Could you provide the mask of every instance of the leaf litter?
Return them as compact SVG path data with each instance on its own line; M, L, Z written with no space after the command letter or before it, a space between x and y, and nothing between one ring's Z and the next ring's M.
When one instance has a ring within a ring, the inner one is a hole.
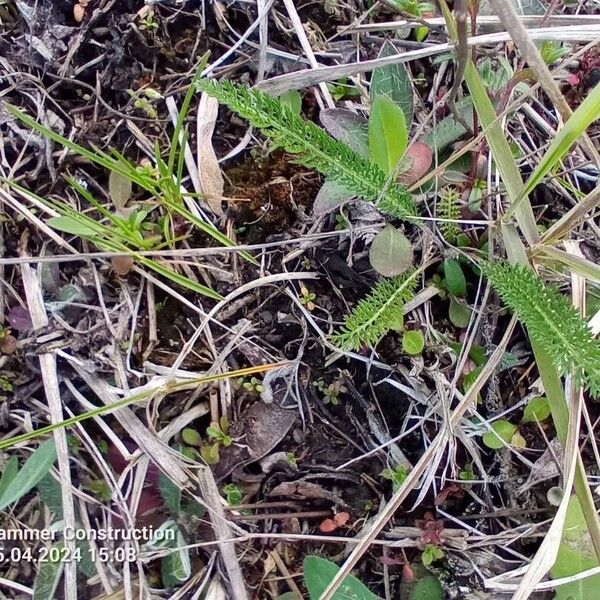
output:
M144 398L126 410L108 412L67 429L72 489L56 479L47 435L7 449L2 459L2 528L15 527L10 511L19 515L19 527L42 529L60 526L64 494L78 498L75 517L83 530L160 526L176 532L174 545L157 547L157 539L145 539L138 548L144 566L129 583L97 560L98 580L76 573L79 598L137 593L138 586L176 595L197 582L232 598L323 594L355 547L446 428L452 411L484 372L486 379L464 418L451 431L452 444L437 449L420 485L411 483L401 507L362 553L359 564L342 584L353 597L418 597L419 585L433 598L487 597L509 588L535 553L555 511L549 498L562 483L563 453L551 418L532 419L525 400L540 396L536 358L522 329L503 342L508 316L497 295L487 291L475 261L484 256L503 257L491 224L509 205L483 137L470 137L444 104L454 70L451 52L431 58L431 46L446 44L441 13L410 2L383 2L375 6L290 3L259 5L231 2L199 8L195 2L160 3L140 9L130 3L17 3L0 7L0 71L9 86L0 102L0 175L13 183L1 188L0 419L4 439L48 425L47 401L40 377L39 354L54 352L64 419L174 376L179 380L280 363L274 370ZM235 82L253 85L260 62L266 84L279 75L296 77L299 91L284 98L289 107L349 146L363 160L374 159L399 186L409 186L421 222L402 223L359 201L356 191L299 164L293 152L271 147L260 132L207 96L194 95L180 138L189 153L174 158L172 173L158 169L172 149L171 103L180 115L193 69L210 48L203 70ZM511 152L529 181L538 228L551 228L597 185L597 171L576 148L565 155L560 148L586 128L592 139L598 130L591 113L561 130L548 97L518 73L526 68L517 47L487 38L472 46L490 99L503 118ZM535 42L557 71L557 82L573 110L591 105L597 58L576 29L592 25L592 9L539 1L534 12L552 29L567 22L567 40ZM420 269L410 301L404 297L380 329L352 339L348 350L332 335L370 293L414 267ZM572 496L552 578L570 576L597 565L582 508ZM120 152L132 167L133 179L101 167L30 130L8 113L6 102L86 148ZM600 310L594 266L600 254L595 220L581 218L566 233L581 245L587 275L586 318ZM75 598L68 573L54 565L1 574L35 593ZM83 214L104 227L111 212L122 216L145 250L135 253L97 245L97 228L74 218ZM314 87L305 87L298 71L313 60L303 54L307 44L317 53L314 69L378 59L378 67ZM38 266L50 324L34 332L18 265L28 261ZM593 479L598 455L593 433L599 410L590 400L581 433L581 461ZM172 211L173 202L252 252L256 266L193 224L188 213ZM558 587L555 597L590 598L598 584L593 577ZM568 265L537 263L541 276L569 293ZM488 2L481 2L477 34L484 37L503 28ZM473 128L479 121L466 85L456 111ZM226 299L222 307L192 290L202 285ZM508 423L501 443L491 442L489 423ZM501 344L502 365L486 375L486 365ZM149 193L140 176L155 180L164 196ZM152 256L162 270L150 271L139 257ZM66 202L69 218L43 200ZM137 221L128 217L146 204L153 209ZM552 136L551 157L540 161Z

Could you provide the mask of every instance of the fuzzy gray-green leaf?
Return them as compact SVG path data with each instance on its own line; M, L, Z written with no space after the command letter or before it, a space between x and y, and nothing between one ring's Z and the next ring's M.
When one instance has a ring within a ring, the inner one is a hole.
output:
M11 484L17 474L19 465L17 456L12 456L6 463L0 479L0 498L4 494Z
M371 245L369 253L369 257L371 265L378 273L387 277L393 277L402 274L413 264L414 256L412 245L406 236L398 229L388 224L375 237Z
M47 600L55 597L55 592L62 574L65 562L59 558L56 560L50 560L40 561L39 565L39 569L35 578L32 599L35 600ZM63 547L63 541L53 544L52 548L61 551ZM48 558L55 556L55 552L49 552ZM56 556L60 557L60 552L56 552Z
M409 129L412 122L413 116L413 91L411 81L405 66L401 64L395 64L387 65L374 69L371 79L370 95L372 100L379 95L386 96L396 103L402 110L404 114L406 123ZM397 55L398 51L391 42L386 41L383 45L379 53L378 58L382 58Z

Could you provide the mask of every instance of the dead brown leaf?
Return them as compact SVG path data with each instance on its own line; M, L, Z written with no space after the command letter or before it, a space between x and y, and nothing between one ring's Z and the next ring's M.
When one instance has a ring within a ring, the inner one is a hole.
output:
M206 94L202 94L198 110L197 133L197 162L200 182L205 200L215 215L223 216L222 204L224 185L224 179L212 143L212 138L218 114L218 101Z

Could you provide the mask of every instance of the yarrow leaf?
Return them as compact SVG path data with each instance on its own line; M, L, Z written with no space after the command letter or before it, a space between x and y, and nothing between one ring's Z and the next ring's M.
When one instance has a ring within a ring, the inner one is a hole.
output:
M529 335L544 348L559 372L563 375L571 374L576 384L586 388L594 396L600 396L600 344L593 336L582 317L554 285L547 285L530 269L521 265L510 265L504 261L480 263L480 267L500 296L527 328Z
M221 103L255 127L261 130L264 135L272 140L274 147L280 147L297 156L297 162L317 171L351 190L359 197L375 203L381 211L396 218L409 220L417 215L411 195L406 188L388 180L387 176L377 165L359 156L343 143L333 138L317 125L297 114L285 104L263 92L226 81L217 82L211 79L200 79L197 85L199 89L214 97Z
M373 346L391 329L395 328L402 323L403 305L414 296L418 275L421 270L414 269L402 275L382 281L376 285L367 297L360 301L351 313L346 316L344 324L339 331L332 336L332 341L341 348L358 350L362 345Z
M449 187L443 191L437 208L438 216L441 219L438 225L440 230L448 243L454 244L458 236L461 232L460 228L456 222L460 217L459 194L455 188Z

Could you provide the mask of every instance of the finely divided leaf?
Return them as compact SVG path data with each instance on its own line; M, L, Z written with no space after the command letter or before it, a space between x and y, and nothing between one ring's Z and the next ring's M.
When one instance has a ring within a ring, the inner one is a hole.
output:
M391 329L399 328L403 321L403 305L414 296L419 270L413 270L409 273L385 280L376 285L369 295L358 303L350 315L346 317L345 322L339 331L332 336L332 342L344 349L358 349L363 345L373 346Z
M317 170L329 178L354 191L357 196L369 201L376 202L379 209L397 218L410 219L417 215L411 195L405 188L387 180L386 174L374 164L360 157L344 144L332 138L320 127L296 114L291 109L272 97L255 89L250 90L244 87L227 81L217 82L213 80L203 79L198 82L198 88L216 98L272 140L274 146L284 148L287 152L298 155L298 161L308 167Z
M479 265L502 299L514 312L527 328L529 334L549 355L558 371L563 375L572 374L576 383L588 389L593 396L600 396L600 344L593 336L578 312L554 286L544 284L540 278L531 270L523 266L510 265L504 262L484 262Z

